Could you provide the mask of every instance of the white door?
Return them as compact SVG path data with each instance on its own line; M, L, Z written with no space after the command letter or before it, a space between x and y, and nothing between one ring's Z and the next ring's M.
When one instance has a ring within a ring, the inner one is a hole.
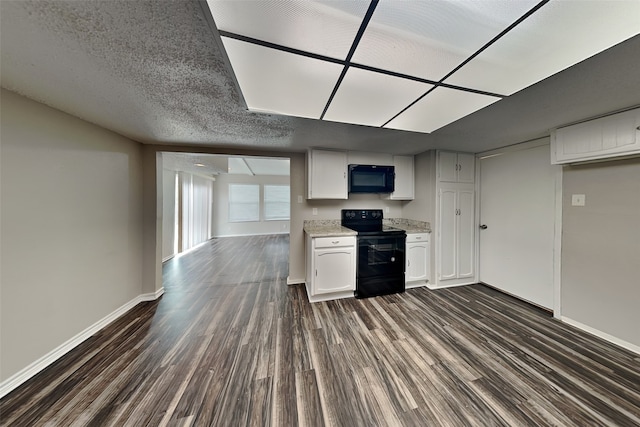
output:
M480 159L480 214L479 223L488 227L479 231L479 278L482 282L545 308L553 309L553 253L555 206L555 167L550 164L549 144L537 147L504 153Z

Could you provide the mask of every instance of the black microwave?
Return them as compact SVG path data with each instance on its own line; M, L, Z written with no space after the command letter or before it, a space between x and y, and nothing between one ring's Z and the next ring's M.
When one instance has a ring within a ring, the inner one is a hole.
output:
M395 171L393 166L361 165L352 164L348 166L348 177L349 193L390 193L394 191Z

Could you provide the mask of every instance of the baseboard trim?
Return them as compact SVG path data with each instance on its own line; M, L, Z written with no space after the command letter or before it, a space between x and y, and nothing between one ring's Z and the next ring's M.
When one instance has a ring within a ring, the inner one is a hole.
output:
M636 345L620 339L616 337L584 324L583 324L565 316L561 316L560 320L570 325L603 339L626 349L637 354L640 354L640 346Z
M142 294L128 302L59 346L39 359L35 361L0 384L0 399L37 374L56 361L67 353L123 315L128 311L137 305L142 302L157 300L164 292L164 287L152 293Z
M459 283L440 285L428 283L426 285L429 289L434 290L450 288L464 286L472 285L478 283L476 282L467 282L463 283Z
M303 284L305 283L305 279L301 278L302 279L291 279L291 277L289 275L286 280L287 285L292 285Z

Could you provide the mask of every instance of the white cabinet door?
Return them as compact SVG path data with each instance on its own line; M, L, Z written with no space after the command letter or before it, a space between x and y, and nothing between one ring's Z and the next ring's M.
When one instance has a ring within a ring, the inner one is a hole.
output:
M459 190L457 194L457 252L457 278L470 278L474 276L474 267L475 263L474 250L475 246L474 242L475 232L474 197L474 190Z
M313 149L308 152L307 160L308 176L308 199L347 199L348 195L347 190L347 153L339 151Z
M458 167L457 158L457 153L442 151L438 151L438 180L446 182L457 182L457 171Z
M475 183L475 155L466 153L457 153L453 152L439 151L438 154L438 181L443 182L450 182L471 183Z
M406 267L405 282L424 281L428 279L428 273L427 264L429 253L428 243L425 242L421 243L407 243L406 248L407 265Z
M393 156L393 162L395 170L395 191L385 198L392 200L414 200L414 184L415 180L414 171L414 156Z
M346 291L355 290L355 247L338 248L316 249L314 253L315 267L314 277L312 279L314 295Z
M474 201L475 191L473 186L457 184L453 184L439 189L439 219L440 223L437 230L438 252L437 251L438 265L437 272L439 281L466 279L473 279L475 275L475 218Z
M439 263L438 276L439 280L457 279L456 259L457 255L457 201L457 191L450 189L440 189L439 196L439 214L440 222L438 232L438 245Z
M635 154L640 153L640 108L561 128L552 133L551 146L552 164L559 164L608 158Z
M471 154L463 153L458 153L457 158L457 182L470 183L475 183L475 155Z

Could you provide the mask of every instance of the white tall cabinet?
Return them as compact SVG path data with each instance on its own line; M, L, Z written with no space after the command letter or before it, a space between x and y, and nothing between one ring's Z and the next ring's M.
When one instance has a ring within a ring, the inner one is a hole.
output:
M435 226L436 250L436 270L434 287L443 287L476 283L475 254L476 223L475 216L475 158L474 154L445 152L437 152L436 171L436 222Z

